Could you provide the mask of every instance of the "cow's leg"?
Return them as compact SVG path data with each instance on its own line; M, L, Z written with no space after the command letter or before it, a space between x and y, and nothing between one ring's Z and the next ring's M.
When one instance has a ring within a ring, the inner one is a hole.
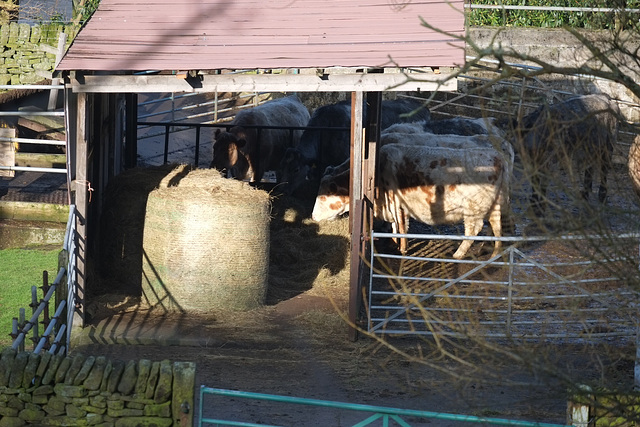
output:
M492 210L488 219L494 236L498 238L502 236L502 212L499 206ZM502 243L500 240L496 240L493 253L492 253L491 257L497 256L501 249Z
M541 174L541 172L537 172L531 179L532 191L530 199L530 203L532 206L533 211L536 216L542 216L546 210L546 203L547 181Z
M409 216L403 208L400 208L398 213L399 213L398 217L397 232L400 234L407 234L409 226ZM406 254L408 247L407 238L403 236L400 240L400 251L403 255Z
M601 164L600 173L600 184L598 194L598 198L600 203L604 204L607 199L607 191L608 187L607 178L609 170L609 163L605 161Z
M583 187L581 195L584 200L589 200L589 197L592 191L593 175L593 166L587 166L585 169L583 183ZM602 185L601 187L600 189L602 189Z
M465 236L476 236L481 232L483 225L483 219L476 217L466 217L464 220ZM472 240L464 240L460 245L456 252L452 255L454 259L462 259L466 254L470 248L473 242Z

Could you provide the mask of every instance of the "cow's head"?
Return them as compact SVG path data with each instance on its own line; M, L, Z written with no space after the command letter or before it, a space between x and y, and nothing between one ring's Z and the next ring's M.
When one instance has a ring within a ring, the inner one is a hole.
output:
M228 131L222 132L219 128L215 134L215 139L213 147L213 158L210 167L219 170L225 174L229 172L231 176L237 179L244 179L249 171L249 164L242 149L246 144L246 140L239 135L232 131Z
M280 173L281 173L279 181L281 182L280 191L286 195L290 195L309 179L309 173L312 167L308 160L304 157L298 149L294 148L288 148L285 153L280 163Z
M347 168L344 164L336 167L327 167L325 173L320 182L320 186L312 214L312 220L318 221L335 219L341 215L349 211L350 194L349 193L349 185L350 171L348 167L349 159L346 162Z

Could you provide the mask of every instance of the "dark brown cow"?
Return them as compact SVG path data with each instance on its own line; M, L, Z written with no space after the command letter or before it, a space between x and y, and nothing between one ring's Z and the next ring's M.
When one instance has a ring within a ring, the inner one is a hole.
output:
M532 166L531 179L533 189L531 199L534 209L540 214L545 208L545 198L550 174L559 167L570 172L576 163L579 171L584 171L582 197L588 200L592 187L594 169L598 168L600 176L600 185L597 197L602 204L606 201L607 191L607 175L612 166L612 151L617 139L620 113L616 103L604 94L595 94L575 97L560 103L542 106L524 118L520 127L526 133L523 140L521 153L525 162Z
M233 178L241 180L248 179L252 182L261 182L265 171L275 171L278 176L279 163L286 149L296 145L303 131L300 130L258 128L262 126L283 127L305 127L310 117L308 110L300 101L296 95L270 101L258 106L238 113L232 123L233 127L227 132L217 131L213 148L213 159L210 166L219 170L228 172Z

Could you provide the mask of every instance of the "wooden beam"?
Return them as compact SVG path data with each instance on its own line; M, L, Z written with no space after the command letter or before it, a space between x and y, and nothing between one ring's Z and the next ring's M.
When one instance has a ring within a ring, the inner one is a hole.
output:
M77 93L122 93L187 92L317 92L420 91L457 91L457 81L447 74L421 73L330 74L326 75L300 74L241 74L199 75L196 84L173 75L83 75L78 73L70 81L71 89Z

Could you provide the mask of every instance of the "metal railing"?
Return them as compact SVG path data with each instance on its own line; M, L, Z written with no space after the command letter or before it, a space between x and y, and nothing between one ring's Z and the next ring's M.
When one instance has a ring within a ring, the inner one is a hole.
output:
M49 286L46 270L43 275L43 297L39 302L37 296L37 287L33 285L31 289L32 295L32 315L28 321L25 318L25 308L19 309L19 317L13 319L12 332L13 342L11 348L15 350L24 351L25 347L25 342L29 336L34 345L33 352L38 355L43 349L52 354L66 354L70 340L70 334L73 316L73 310L68 310L67 307L75 307L75 259L73 255L75 248L75 224L76 218L75 207L73 204L70 208L63 246L63 250L69 255L67 265L60 267L53 283ZM67 299L61 299L58 303L53 316L49 316L49 308L56 295L67 295ZM39 331L40 322L45 326L45 330L40 336Z
M76 259L76 226L77 218L75 204L69 205L69 214L63 246L63 249L68 256L67 262L66 291L66 341L65 345L67 349L69 348L73 326L74 312L76 308L77 280Z
M463 338L470 335L498 338L583 340L611 337L636 337L640 294L626 285L640 280L637 255L621 255L619 250L607 252L604 248L615 240L617 245L624 241L632 242L637 248L640 234L629 233L605 239L595 236L526 237L457 236L426 234L405 234L383 233L372 231L369 238L372 245L375 240L404 237L419 242L433 241L437 242L469 240L484 242L502 241L511 245L500 254L486 260L454 259L379 253L371 251L369 261L368 299L366 310L367 331L376 334L429 335L440 334ZM565 260L551 262L516 247L528 244L549 242L553 240L563 242L584 241L599 248L597 259L575 256ZM402 264L402 272L389 267L394 262ZM602 253L613 254L605 258ZM462 274L449 275L451 271ZM603 242L599 247L594 241Z
M145 125L151 127L162 127L166 130L159 134L164 135L163 165L169 163L171 129L175 127L180 127L186 129L195 129L194 152L194 164L198 165L200 160L201 138L201 133L203 128L216 128L228 130L234 126L231 122L223 123L194 123L190 122L182 123L155 122L139 121L137 125ZM304 131L308 127L291 127L275 126L253 125L244 125L243 127L249 129L258 129L258 134L263 130L286 130L290 132L290 138L293 138L293 131ZM313 127L312 129L321 131L326 130L340 130L349 131L349 128L321 127Z
M50 140L30 138L12 137L0 137L0 141L9 142L16 144L21 144L47 146L53 146L66 147L66 141ZM0 111L0 118L5 117L65 117L65 111ZM67 174L67 168L39 167L9 165L0 165L0 170L31 172L37 172ZM54 84L50 85L0 85L0 90L49 90L51 91L64 89L64 85L60 84Z
M59 323L61 314L65 307L65 301L56 309L54 316L50 318L49 313L49 307L50 301L62 283L63 286L62 280L66 272L66 268L60 268L57 276L53 283L49 286L45 277L43 287L44 298L38 302L37 295L37 287L32 285L32 303L30 304L33 310L31 318L25 322L25 309L21 307L19 318L13 318L12 332L11 335L14 339L11 349L24 351L26 337L31 333L34 344L34 348L33 353L38 354L47 345L56 325ZM54 349L59 343L64 333L64 325L55 336L54 341ZM39 319L42 314L43 318L42 323L47 327L42 335L39 335Z
M170 114L169 122L175 125L167 130L172 133L186 130L190 126L182 126L184 121L204 118L203 124L212 124L231 120L236 113L244 109L255 107L261 103L258 93L241 93L235 96L219 99L219 92L214 92L214 99L205 101L198 100L194 103L177 106L177 101L184 101L194 97L202 98L202 94L197 93L179 94L171 93L166 96L138 103L138 108L163 104L169 102L170 108L138 115L138 133L153 127L152 123L158 123L156 121L143 122L146 120ZM164 135L163 132L151 132L138 136L138 141ZM204 112L197 111L204 108L209 110ZM242 103L246 98L250 102ZM237 105L239 100L241 105Z
M199 404L199 426L206 424L212 424L218 426L234 426L255 427L269 421L267 410L260 413L260 424L247 419L246 405L251 401L258 401L262 403L271 402L275 404L292 405L302 405L308 408L321 408L325 411L340 414L340 426L351 426L390 425L392 421L402 426L409 427L416 422L424 423L433 420L442 420L478 424L529 427L559 427L565 424L542 423L526 421L427 411L405 409L313 399L212 388L201 386ZM204 399L206 395L222 397L244 401L242 414L232 414L228 419L224 412L229 413L227 405L222 404L218 406L207 404L206 408L215 408L216 418L210 418L204 414ZM315 422L311 413L309 413L309 425L322 425Z
M565 12L582 12L605 13L617 13L621 12L630 13L640 13L640 9L634 8L623 8L601 7L588 7L542 6L507 5L498 4L490 5L474 4L470 2L464 4L464 8L469 9L483 9L506 10L517 10L540 11Z

